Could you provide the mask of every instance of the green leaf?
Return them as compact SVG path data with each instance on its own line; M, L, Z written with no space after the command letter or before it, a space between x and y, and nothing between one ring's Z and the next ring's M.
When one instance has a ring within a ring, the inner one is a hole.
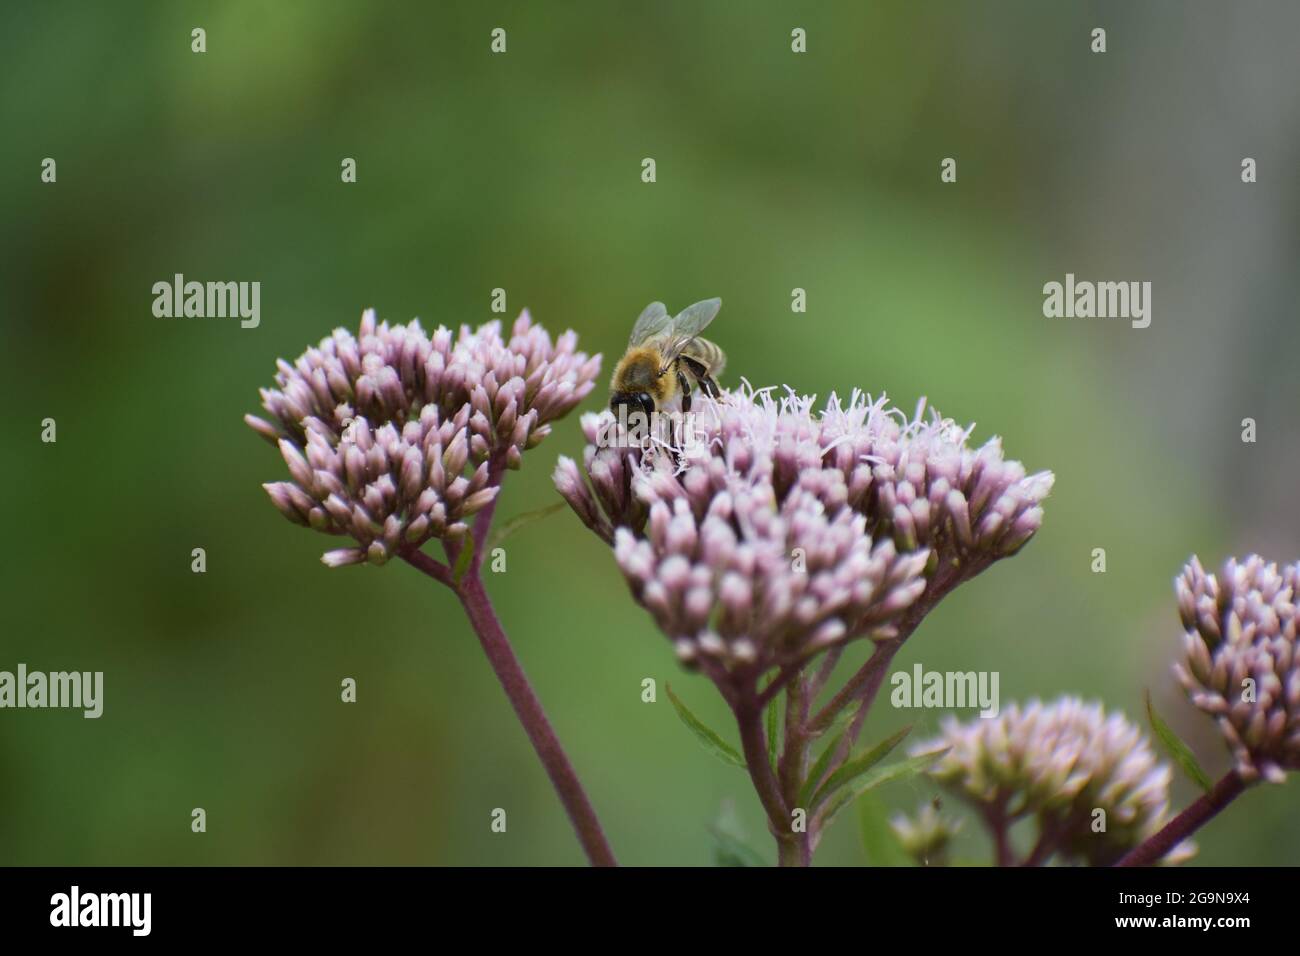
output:
M800 805L807 806L812 795L813 789L825 772L836 750L839 746L847 729L846 728L837 733L821 753L808 774L800 791L799 799Z
M860 841L869 865L897 867L916 865L904 849L890 823L887 807L877 792L869 792L862 795L857 802Z
M767 706L765 713L766 734L768 741L769 759L774 771L778 765L778 742L777 738L779 727L779 716L778 712L779 702L779 694L772 697Z
M721 804L716 820L705 827L712 838L714 863L718 866L769 866L767 860L758 852L748 845L745 831L737 813L734 802L730 799L724 799Z
M826 829L844 806L876 787L895 780L906 779L922 773L947 752L948 748L904 759L887 765L874 767L861 776L855 786L844 788L827 802L826 808L822 812L822 827Z
M474 542L472 534L468 533L463 536L461 549L457 557L452 573L454 585L458 586L471 565L474 553Z
M1191 749L1157 713L1153 707L1149 690L1146 693L1146 708L1149 721L1156 736L1170 757L1183 771L1189 778L1205 791L1212 790L1213 783L1200 765Z
M739 752L727 743L714 731L697 718L673 692L670 685L665 685L667 694L679 717L709 751L725 762L746 769L746 762Z
M714 842L713 848L715 865L725 867L765 867L769 865L760 853L735 836L716 825L709 825L708 830Z
M489 550L497 546L509 536L524 527L549 516L566 507L567 501L561 500L548 506L519 514L502 523L500 527L495 529L489 540Z
M847 761L829 777L813 798L810 805L815 808L828 798L831 794L873 768L885 757L911 732L910 724L862 754Z

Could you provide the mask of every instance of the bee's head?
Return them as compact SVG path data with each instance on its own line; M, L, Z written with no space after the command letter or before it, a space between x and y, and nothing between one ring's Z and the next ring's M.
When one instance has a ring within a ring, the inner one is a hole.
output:
M620 407L626 408L626 415L629 420L635 412L643 412L648 422L649 416L655 412L655 402L650 394L643 391L637 392L617 392L612 395L610 401L610 411L618 417Z

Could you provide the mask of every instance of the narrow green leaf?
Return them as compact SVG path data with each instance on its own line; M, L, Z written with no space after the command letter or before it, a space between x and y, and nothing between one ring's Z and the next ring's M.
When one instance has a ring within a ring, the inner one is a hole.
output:
M455 563L452 573L454 584L458 586L471 565L474 553L474 543L472 534L466 533L462 539L462 546Z
M545 518L561 510L567 506L567 502L561 500L548 506L519 514L502 523L498 528L494 530L489 540L489 548L496 547L510 535L528 525Z
M778 765L779 698L779 694L772 697L767 706L765 713L766 734L768 739L769 760L775 771Z
M808 806L813 789L825 772L836 750L842 741L846 728L837 733L821 753L806 777L800 792L799 799L801 805Z
M857 802L860 841L869 865L895 867L916 865L904 849L890 823L888 809L878 792L869 792L862 795Z
M769 865L762 855L737 837L715 825L709 825L708 830L714 842L713 848L715 865L723 867L765 867Z
M874 767L862 775L854 786L844 788L829 800L825 809L821 812L823 828L827 827L843 807L874 788L890 781L910 778L923 772L947 752L947 748L904 759L890 764Z
M815 808L836 791L873 768L899 744L910 732L912 728L908 725L862 754L847 761L828 778L826 782L817 792L810 805Z
M1205 791L1212 790L1213 783L1200 765L1191 749L1154 710L1149 690L1146 693L1146 708L1149 721L1155 734L1170 757L1183 771L1189 778Z
M725 762L746 769L746 762L739 752L727 743L714 731L697 718L673 692L670 685L665 685L667 694L679 717L709 751Z
M721 803L718 815L714 822L705 827L712 839L714 864L720 866L768 866L768 861L748 844L745 830L739 818L733 799L724 799Z

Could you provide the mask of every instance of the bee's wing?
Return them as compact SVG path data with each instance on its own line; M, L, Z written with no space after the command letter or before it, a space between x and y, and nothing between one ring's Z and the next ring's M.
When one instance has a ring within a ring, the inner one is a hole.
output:
M685 343L681 350L680 357L692 360L702 367L709 376L718 377L726 366L726 355L716 343L698 336Z
M635 347L664 332L673 320L668 314L663 303L657 301L649 304L643 311L635 323L629 339L629 347Z
M672 319L667 343L662 350L664 358L665 367L680 355L687 344L704 330L716 316L721 306L721 298L711 298L689 306Z

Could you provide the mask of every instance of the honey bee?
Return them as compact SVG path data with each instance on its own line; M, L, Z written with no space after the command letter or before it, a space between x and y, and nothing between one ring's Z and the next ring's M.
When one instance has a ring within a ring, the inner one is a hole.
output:
M690 412L693 382L708 396L716 397L721 393L715 377L724 369L726 356L717 345L698 336L720 311L721 299L713 298L693 304L674 316L670 316L662 302L653 302L641 313L632 330L627 350L616 366L611 383L610 409L617 415L620 407L625 407L629 416L638 410L648 416L657 410L663 410L680 397L681 412Z

